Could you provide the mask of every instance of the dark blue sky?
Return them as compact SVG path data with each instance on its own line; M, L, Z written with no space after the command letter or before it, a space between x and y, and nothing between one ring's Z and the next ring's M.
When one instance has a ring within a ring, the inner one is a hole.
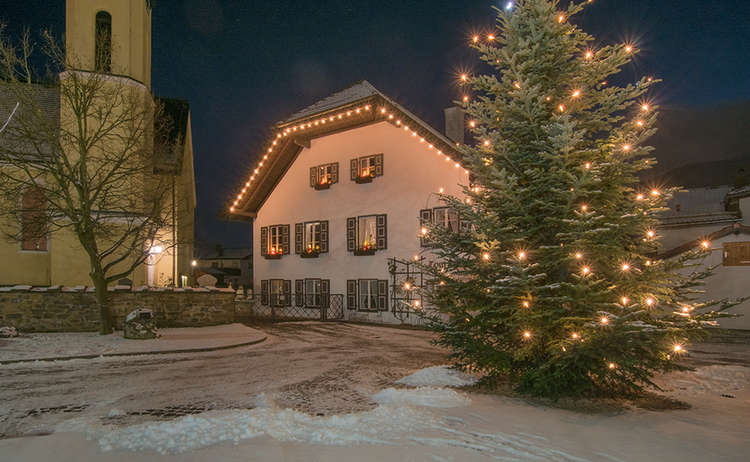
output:
M191 103L198 199L197 239L208 245L221 242L228 246L249 245L250 226L222 222L216 217L233 190L246 176L269 132L269 126L292 112L358 80L366 79L438 128L442 128L442 110L456 97L455 70L476 62L473 52L464 46L472 31L489 28L494 22L493 2L485 0L428 1L352 0L283 1L221 0L154 0L152 82L156 95L188 99ZM626 76L655 75L665 80L654 95L661 105L697 106L725 102L750 100L750 2L743 0L598 0L576 21L603 43L633 40L643 49ZM7 23L13 36L25 25L35 31L48 26L59 35L64 32L64 0L0 0L0 20Z

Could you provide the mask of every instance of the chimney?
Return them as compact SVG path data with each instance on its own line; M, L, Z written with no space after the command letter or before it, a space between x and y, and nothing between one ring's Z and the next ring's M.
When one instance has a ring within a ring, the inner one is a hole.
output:
M464 113L462 109L456 106L454 106L444 109L445 119L445 133L448 138L454 142L462 144L464 143L465 136Z

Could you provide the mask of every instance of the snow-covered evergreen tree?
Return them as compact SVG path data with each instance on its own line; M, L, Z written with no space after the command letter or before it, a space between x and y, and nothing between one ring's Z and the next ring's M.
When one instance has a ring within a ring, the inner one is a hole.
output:
M641 392L656 372L682 367L676 363L689 340L701 334L703 325L718 315L695 301L700 283L709 273L693 265L707 254L708 241L676 258L658 259L657 215L675 190L640 184L638 174L654 165L646 141L654 131L658 108L648 100L647 90L658 81L648 77L620 87L610 81L639 51L635 43L596 47L595 40L570 21L588 2L572 2L564 11L557 0L519 0L509 9L498 10L497 31L471 39L489 71L461 77L466 94L462 102L475 143L461 147L464 164L472 171L474 184L465 187L466 199L441 196L460 213L463 231L455 233L439 226L428 227L436 260L423 266L433 280L427 298L445 316L433 319L441 343L451 348L458 363L494 375L509 375L522 393L550 396Z

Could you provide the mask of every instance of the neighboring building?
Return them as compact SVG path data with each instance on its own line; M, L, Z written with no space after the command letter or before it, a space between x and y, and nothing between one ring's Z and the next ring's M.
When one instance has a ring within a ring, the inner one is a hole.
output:
M224 248L219 245L213 252L199 252L199 256L196 257L195 274L196 279L201 274L210 274L216 278L218 286L232 287L236 289L242 287L251 289L253 284L252 261L252 249L248 248Z
M750 281L750 187L715 186L717 187L697 187L677 194L669 201L669 210L663 214L659 231L662 238L662 258L673 257L705 243L710 245L711 253L703 263L707 266L715 266L714 274L706 280L705 299L720 299L750 296L750 287L747 282ZM727 311L729 313L742 315L741 317L720 319L719 323L722 328L750 329L750 300Z
M255 293L260 295L261 304L315 310L339 300L346 306L344 318L377 322L400 322L403 312L413 306L401 292L402 282L398 276L408 270L408 260L430 249L422 246L420 231L423 220L433 220L449 227L460 227L458 216L439 201L437 192L462 196L461 185L469 185L469 173L459 162L454 141L460 141L464 131L461 111L446 109L446 126L455 133L450 140L373 87L370 83L363 81L305 108L274 127L272 140L260 155L260 161L228 212L233 219L253 220L253 264Z
M141 92L146 102L152 99L151 78L151 1L93 0L66 0L66 49L69 54L80 57L83 72L100 72L113 75L112 81L127 85ZM170 135L171 141L181 141L165 158L154 159L154 175L170 176L172 225L158 233L171 243L178 243L175 247L154 245L150 263L138 268L130 277L135 285L176 285L187 284L191 269L194 227L195 189L190 112L188 103L184 101L157 98L163 105L173 124ZM36 286L59 285L63 286L92 285L89 275L90 262L73 232L62 230L40 237L36 235L13 243L0 239L0 285L26 284ZM58 88L39 85L37 98L48 120L58 124L69 116L69 108L62 107ZM95 67L94 55L101 52L100 46L108 46L106 68ZM11 107L7 100L8 93L0 86L0 108ZM33 204L41 198L31 195L18 199ZM10 113L0 109L0 119L6 121ZM96 41L97 34L106 34L107 40Z

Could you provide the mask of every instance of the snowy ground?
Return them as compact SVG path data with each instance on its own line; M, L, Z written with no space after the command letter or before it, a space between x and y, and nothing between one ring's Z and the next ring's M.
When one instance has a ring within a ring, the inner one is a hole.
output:
M366 460L639 461L670 461L745 460L750 449L750 350L747 346L699 345L690 360L699 369L659 378L670 395L691 403L692 409L656 412L637 409L598 413L581 413L547 407L513 398L469 393L448 387L470 384L475 378L441 367L446 357L428 343L427 333L368 326L301 323L273 327L268 342L232 353L207 354L191 359L171 358L176 362L154 362L155 357L52 364L45 367L0 367L0 417L5 436L55 432L51 435L0 440L0 460L130 460L134 457L161 460ZM132 412L171 408L174 414L186 403L214 402L202 414L171 416ZM73 403L71 392L83 410L24 414L33 403Z
M224 325L195 328L168 328L159 330L160 338L145 340L124 339L121 332L116 332L110 335L101 335L92 332L78 333L38 333L24 334L14 338L0 339L0 363L10 360L46 358L81 355L165 351L202 348L214 348L247 342L264 337L261 331L236 323Z

